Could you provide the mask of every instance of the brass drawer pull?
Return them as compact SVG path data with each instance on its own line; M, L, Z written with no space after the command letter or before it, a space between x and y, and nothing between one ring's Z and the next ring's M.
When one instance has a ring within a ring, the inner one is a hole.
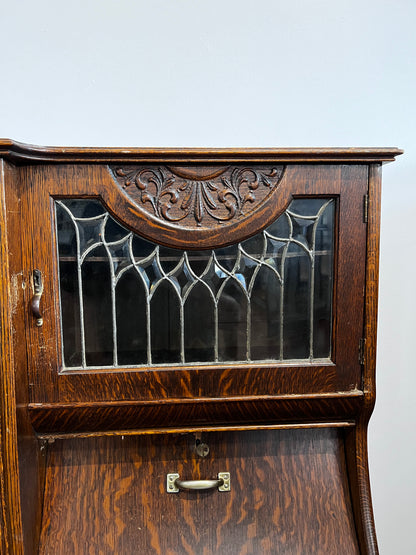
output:
M217 479L207 480L180 480L179 474L173 473L167 475L167 493L177 493L181 490L190 491L197 491L210 490L216 488L220 491L230 491L230 473L226 472L220 472Z

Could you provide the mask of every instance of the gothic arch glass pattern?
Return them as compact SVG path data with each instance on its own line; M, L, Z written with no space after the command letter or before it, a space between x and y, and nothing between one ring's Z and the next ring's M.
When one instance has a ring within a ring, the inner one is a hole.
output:
M131 367L159 365L209 364L258 361L321 360L331 357L331 339L335 206L332 198L296 198L275 222L258 234L238 244L214 250L187 251L165 247L146 240L120 225L97 199L68 199L55 201L59 259L59 275L64 369Z

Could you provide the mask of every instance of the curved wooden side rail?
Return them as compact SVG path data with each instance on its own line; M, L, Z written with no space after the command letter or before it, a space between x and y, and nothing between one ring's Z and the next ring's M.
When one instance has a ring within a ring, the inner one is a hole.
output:
M371 489L369 475L367 443L367 423L364 418L361 418L356 427L347 429L346 442L346 456L351 494L351 498L360 550L363 555L376 555L379 553L378 549L374 519L371 496Z

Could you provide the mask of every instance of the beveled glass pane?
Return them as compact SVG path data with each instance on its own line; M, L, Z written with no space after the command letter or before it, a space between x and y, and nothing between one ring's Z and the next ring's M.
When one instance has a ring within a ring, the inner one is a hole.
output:
M168 248L160 245L159 250L159 255L160 265L164 273L168 274L178 267L182 259L183 255L183 251L175 249Z
M57 231L59 238L59 265L60 285L61 307L61 317L63 337L63 353L64 365L69 366L80 366L82 363L82 354L80 319L79 290L78 278L77 253L77 244L75 226L69 215L63 208L57 205Z
M292 243L287 250L284 273L283 318L283 359L305 359L309 358L310 352L310 306L311 284L311 262L308 254L302 246Z
M105 366L113 364L113 340L112 329L111 282L110 263L104 247L98 247L89 253L82 266L83 309L85 332L85 354L87 366Z
M80 366L82 362L81 352L82 354L81 338L79 300L78 289L78 279L77 266L74 261L60 261L59 268L59 272L62 277L60 281L61 303L61 315L63 334L63 348L64 364L67 366Z
M331 323L332 317L333 273L333 262L334 204L330 203L326 208L317 226L315 248L314 306L313 323L313 352L315 358L322 358L329 357L331 352L331 338L332 328Z
M208 287L199 282L191 290L186 300L184 308L184 328L185 362L207 362L215 360L215 308L213 296Z
M180 332L181 326L181 313L179 299L174 287L170 282L164 281L158 286L151 299L150 305L151 345L152 359L152 363L157 364L176 363L181 362L181 336Z
M139 236L135 235L132 235L132 240L131 244L132 254L133 260L139 263L147 258L152 255L155 251L155 245Z
M190 269L194 274L195 276L200 277L204 275L209 268L211 263L211 251L190 251L187 256Z
M146 301L147 297L145 287L142 279L137 271L133 268L123 273L116 286L116 314L117 336L118 362L121 365L147 364L147 312Z
M102 235L108 217L105 214L94 218L78 220L76 221L78 237L80 256L83 257L87 256L92 249L99 247L102 243Z
M234 244L220 249L215 250L216 259L219 267L226 273L232 272L236 265L239 252L238 245Z
M316 198L297 198L292 201L287 211L306 217L312 217L317 216L322 207L327 203L328 199L324 198L314 197Z
M280 353L280 320L281 286L280 281L275 273L265 265L260 268L255 280L251 295L251 360L262 360L275 359L277 353Z
M94 218L100 215L106 214L106 209L99 201L91 199L67 199L60 204L64 204L75 219L87 219Z
M127 230L117 222L111 217L106 222L104 229L105 241L107 244L114 243L118 242L130 234L128 230Z
M241 361L247 359L247 298L241 286L237 284L234 279L229 279L225 285L221 293L218 305L218 357L220 361Z

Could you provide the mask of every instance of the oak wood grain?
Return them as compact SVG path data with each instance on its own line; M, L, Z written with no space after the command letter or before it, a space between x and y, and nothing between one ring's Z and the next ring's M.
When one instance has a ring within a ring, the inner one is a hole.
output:
M27 223L21 220L20 202L22 182L20 174L22 168L15 168L7 163L5 167L5 187L8 227L14 231L9 234L8 241L9 268L11 299L11 306L10 317L13 329L12 342L14 358L14 366L17 430L18 463L19 468L20 499L24 554L37 554L40 529L45 471L45 459L38 440L31 424L28 411L29 394L27 352L22 346L22 338L26 339L26 331L28 327L28 315L25 309L32 293L29 280L22 272L23 265L22 256L22 242L25 238L24 229Z
M351 395L317 396L290 396L278 398L196 399L156 402L95 403L65 404L30 404L29 409L33 425L38 433L67 433L79 431L94 431L149 428L154 429L180 426L185 428L197 425L214 428L218 426L231 425L267 424L282 422L303 422L354 419L358 417L363 400L362 393L358 391Z
M364 402L357 424L357 428L348 432L346 441L348 470L352 494L352 501L361 550L364 554L377 555L378 549L371 496L368 459L367 435L368 423L374 408L375 403L376 383L375 379L378 293L380 220L381 184L381 166L375 164L370 167L368 189L368 220L367 243L366 282L364 336L365 342L362 378L363 382Z
M14 369L14 355L12 347L13 330L10 316L13 306L9 268L8 233L7 209L5 199L5 188L8 177L4 161L0 159L0 235L1 239L0 248L0 323L0 504L1 544L2 552L6 555L23 554L23 544L21 515L19 474L18 465L16 407Z
M329 428L344 428L355 427L356 423L352 420L340 421L335 421L296 423L262 424L249 424L233 425L215 426L199 426L177 427L155 429L153 428L107 430L90 432L56 433L38 433L38 439L52 442L58 439L68 439L98 437L129 436L167 434L187 434L191 433L198 434L205 432L261 431L262 430L285 430L306 429Z

